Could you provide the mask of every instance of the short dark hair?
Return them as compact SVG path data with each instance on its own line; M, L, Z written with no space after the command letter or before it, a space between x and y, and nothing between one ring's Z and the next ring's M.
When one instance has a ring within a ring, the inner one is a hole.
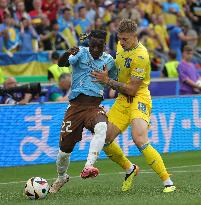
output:
M58 52L56 51L54 51L51 56L52 59L58 60L60 56Z
M107 32L103 30L99 30L95 29L97 30L93 30L89 33L85 33L81 34L79 38L80 38L80 41L85 41L86 39L95 38L96 38L106 41Z
M81 9L86 8L84 5L80 5L82 6L79 6L78 11L79 13Z
M168 56L172 59L176 59L176 55L177 57L176 51L171 49L170 51L169 49Z
M71 11L71 8L67 7L66 7L64 8L63 8L62 12L64 15L65 11Z
M96 38L104 40L106 40L107 32L103 30L93 30L90 32L89 39L92 37L92 38Z

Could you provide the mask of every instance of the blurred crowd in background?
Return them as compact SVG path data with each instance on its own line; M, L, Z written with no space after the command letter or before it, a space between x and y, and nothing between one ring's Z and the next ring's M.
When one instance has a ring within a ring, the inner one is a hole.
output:
M139 28L138 33L140 41L146 46L149 51L152 71L156 71L160 70L163 77L179 77L176 69L179 63L182 59L182 50L185 45L190 45L193 49L192 61L200 70L201 60L201 0L107 0L85 0L81 1L77 0L0 0L0 52L6 52L11 58L14 52L31 52L65 50L73 46L78 46L82 44L79 39L80 35L88 32L92 29L103 29L107 31L107 40L106 51L115 58L116 50L118 45L117 30L118 24L122 18L129 18L135 20ZM51 75L47 77L51 80Z

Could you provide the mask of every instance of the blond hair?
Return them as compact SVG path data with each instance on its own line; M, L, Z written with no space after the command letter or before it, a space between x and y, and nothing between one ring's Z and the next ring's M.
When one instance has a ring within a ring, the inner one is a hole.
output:
M137 32L137 25L134 20L129 19L125 19L125 18L121 20L119 24L118 31L120 33L126 32L131 33Z

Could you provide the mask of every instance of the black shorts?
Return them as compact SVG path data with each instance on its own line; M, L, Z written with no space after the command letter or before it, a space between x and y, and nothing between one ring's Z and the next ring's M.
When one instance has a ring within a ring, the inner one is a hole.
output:
M70 102L70 107L66 110L60 133L60 147L61 151L68 153L72 152L74 147L77 142L81 141L83 129L84 127L89 130L90 130L93 134L95 125L99 122L107 122L107 117L105 112L103 108L100 104L103 98L87 96L82 94L75 99Z

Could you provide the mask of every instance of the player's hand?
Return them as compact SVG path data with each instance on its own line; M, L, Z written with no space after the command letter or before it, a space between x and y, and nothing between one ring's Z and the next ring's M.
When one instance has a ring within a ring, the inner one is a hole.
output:
M128 103L132 103L133 102L133 98L135 97L131 96L127 96L127 101Z
M109 80L108 71L106 64L103 68L103 71L100 72L96 71L92 71L91 74L92 77L97 78L94 80L91 81L93 82L100 82L106 84L108 84Z
M79 51L79 47L73 47L67 50L69 51L66 51L70 54L68 55L76 55Z

